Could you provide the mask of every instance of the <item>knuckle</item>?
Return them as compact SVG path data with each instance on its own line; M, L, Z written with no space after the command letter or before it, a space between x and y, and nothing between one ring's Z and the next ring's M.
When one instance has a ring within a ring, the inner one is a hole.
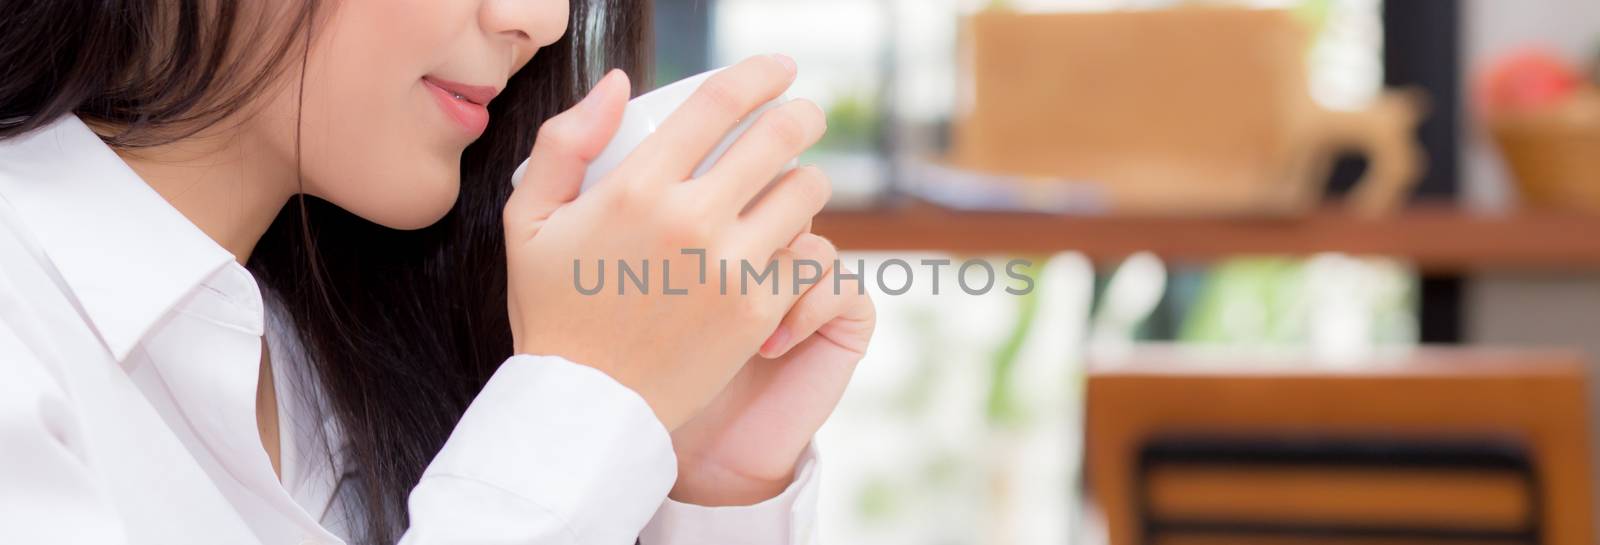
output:
M717 213L714 202L703 198L697 198L675 207L680 221L697 223L710 226L714 224L707 218L715 217Z
M838 250L835 244L828 239L822 236L808 233L807 236L814 238L819 246L821 256L827 260L834 260L838 255Z
M693 96L703 107L713 113L732 118L741 117L748 109L746 105L747 101L739 86L732 77L733 75L725 72L716 75L705 81Z
M743 323L752 324L762 323L767 318L769 305L760 296L743 295L736 297L737 301L734 305L734 311Z
M714 237L713 225L702 216L695 216L682 211L669 213L661 231L665 243L677 248L704 248Z
M628 217L638 217L642 214L648 213L656 208L654 203L655 197L645 186L638 184L616 184L620 186L610 192L610 200L609 205L621 215Z
M784 150L798 150L808 146L810 137L809 122L800 110L793 108L778 108L769 111L762 117L767 131Z
M557 116L544 123L540 128L536 136L536 147L540 147L557 150L570 150L577 147L583 127L574 120L566 116Z
M830 241L823 237L810 233L806 233L797 238L794 245L796 254L804 258L826 263L832 261L837 255L837 249Z
M832 197L832 187L831 180L818 168L814 166L806 166L801 169L795 180L796 189L807 204L819 207L825 204Z

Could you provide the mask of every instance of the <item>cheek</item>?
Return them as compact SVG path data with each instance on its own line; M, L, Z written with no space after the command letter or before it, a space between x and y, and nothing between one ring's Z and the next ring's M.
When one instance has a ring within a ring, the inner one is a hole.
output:
M453 206L459 189L460 157L464 144L439 128L435 106L419 81L437 51L446 50L450 25L440 23L450 18L424 10L395 9L389 0L351 0L340 4L307 59L300 134L301 164L307 191L370 221L398 229L420 228L434 223Z

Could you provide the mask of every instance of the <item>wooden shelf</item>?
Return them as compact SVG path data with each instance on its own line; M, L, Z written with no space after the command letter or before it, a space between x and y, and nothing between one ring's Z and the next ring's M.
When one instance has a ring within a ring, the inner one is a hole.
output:
M1358 255L1379 255L1406 259L1425 271L1456 272L1482 270L1600 271L1600 217L1554 211L1482 214L1447 206L1418 206L1378 220L1354 217L1337 209L1320 210L1302 216L1278 218L1214 217L1142 217L951 211L920 202L866 210L826 211L815 220L814 230L845 250L945 251L962 254L1045 254L1076 250L1096 259L1115 259L1140 251L1151 251L1175 262L1201 262L1237 255L1302 255L1330 251Z

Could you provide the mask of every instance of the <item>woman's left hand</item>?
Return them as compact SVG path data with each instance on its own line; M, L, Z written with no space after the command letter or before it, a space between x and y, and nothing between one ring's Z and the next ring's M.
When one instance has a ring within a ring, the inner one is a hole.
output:
M827 240L807 232L789 246L818 245L795 252L800 255L828 255L821 278L798 300L757 356L752 358L707 408L671 434L679 465L679 477L669 496L676 501L705 506L751 505L779 495L792 481L797 460L837 404L857 364L865 352L875 326L875 309L859 278L852 278L849 271L836 283L834 249Z

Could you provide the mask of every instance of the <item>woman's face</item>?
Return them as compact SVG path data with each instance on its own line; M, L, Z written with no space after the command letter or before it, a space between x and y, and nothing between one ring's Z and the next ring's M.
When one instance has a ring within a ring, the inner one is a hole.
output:
M337 0L325 3L312 30L314 35L306 60L302 97L298 62L287 65L282 84L267 96L263 114L248 129L273 152L292 159L295 148L295 119L298 110L300 165L305 191L375 223L399 229L421 228L436 222L453 206L459 190L460 159L464 148L479 137L489 120L485 106L542 47L557 41L568 27L568 0Z

